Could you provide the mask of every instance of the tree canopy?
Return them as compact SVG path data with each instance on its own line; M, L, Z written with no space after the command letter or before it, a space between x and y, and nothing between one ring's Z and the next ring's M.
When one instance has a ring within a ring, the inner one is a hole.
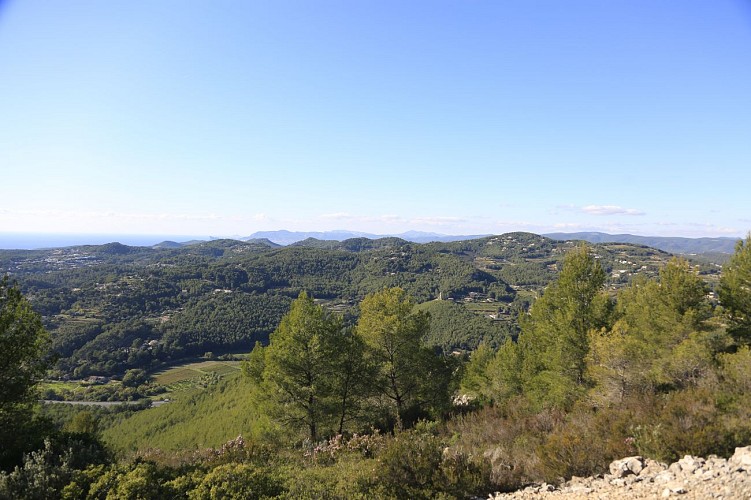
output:
M745 241L741 240L737 244L735 252L728 263L724 266L718 291L721 303L728 313L729 332L740 345L751 345L751 232Z
M589 349L589 331L605 326L610 304L609 298L601 291L605 281L605 274L600 264L593 256L587 246L582 245L572 250L567 254L558 280L549 286L532 307L529 315L522 322L522 331L519 337L518 353L521 357L522 387L526 394L540 405L567 406L585 389L586 355Z
M16 286L11 284L7 276L0 280L0 467L15 457L24 446L30 444L23 439L28 437L24 432L31 418L30 405L35 399L35 386L45 373L48 364L45 356L49 340L40 318Z

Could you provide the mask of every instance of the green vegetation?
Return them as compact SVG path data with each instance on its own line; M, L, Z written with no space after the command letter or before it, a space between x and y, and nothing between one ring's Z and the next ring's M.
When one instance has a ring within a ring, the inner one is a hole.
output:
M0 251L0 267L8 269L50 333L52 351L58 357L51 375L61 378L83 379L94 375L120 378L128 369L152 370L211 352L218 356L231 352L248 352L257 341L265 344L294 299L304 290L329 310L342 314L348 326L356 322L356 304L370 293L399 286L419 304L443 298L479 316L495 316L496 324L471 320L471 332L457 329L449 317L465 311L435 311L433 338L425 340L447 352L474 349L483 339L496 346L519 331L518 317L558 274L564 253L575 245L570 242L559 242L528 233L511 233L503 235L451 243L414 244L394 237L375 240L358 238L341 242L309 240L283 249L260 241L248 242L220 240L175 247L144 248L114 244L31 251ZM592 247L611 287L624 287L635 274L653 277L671 256L639 245L605 244ZM705 264L702 268L706 276L715 277L719 267Z
M447 354L456 349L470 351L476 349L480 344L485 343L495 347L501 345L506 338L515 337L518 332L514 322L510 319L506 321L491 319L489 315L498 318L503 316L499 309L506 310L507 305L500 305L496 302L469 303L465 306L451 301L434 300L417 305L417 309L430 315L430 328L423 340L427 345L438 347Z
M153 449L158 449L171 451L203 449L209 447L217 447L240 434L249 438L264 431L260 425L258 412L248 395L252 390L252 385L246 379L235 374L215 383L205 390L193 389L175 396L168 404L138 412L109 424L102 432L103 439L120 452Z
M374 395L382 400L382 405L397 429L402 429L405 424L412 424L419 416L436 416L448 406L451 366L446 359L435 355L431 349L423 345L422 340L430 329L430 316L422 311L414 311L414 304L401 288L392 288L368 295L360 305L361 314L355 331L366 346L365 355L376 370L370 384Z
M180 352L181 344L141 335L161 331L182 309L86 327L79 335L95 335L82 345L93 359L100 346L125 338L131 356L147 350L152 361L143 366L99 357L93 364L122 363L121 390L140 390L160 382L181 388L170 403L150 410L34 407L34 391L45 364L47 337L39 317L17 289L4 281L1 339L27 354L23 363L1 350L13 388L0 403L13 432L3 430L0 498L463 498L516 488L524 484L603 472L612 459L637 454L665 461L685 454L726 456L751 440L751 357L747 335L749 242L741 243L718 282L708 283L687 260L667 258L647 248L625 258L626 246L559 246L531 235L515 234L466 242L418 247L395 240L365 251L363 243L327 248L296 247L276 264L303 274L272 278L271 267L246 267L246 260L274 262L284 249L236 246L226 241L198 247L180 258L207 260L215 282L227 287L209 297L248 296L233 304L274 304L249 283L275 283L273 295L289 301L265 344L259 338L240 369L204 351L206 360L159 371L145 369ZM493 270L507 260L557 276L543 291L520 284L529 278L522 273L507 288ZM135 266L153 254L115 245L95 250ZM206 283L180 265L170 271L183 276L179 294L200 296ZM315 283L324 300L296 289L330 272L362 277L358 282L333 281ZM195 333L184 338L194 345L180 355L215 344ZM378 276L364 272L359 259L388 273ZM237 318L269 318L262 312L236 312ZM474 349L469 356L444 354L456 348ZM115 274L109 283L143 282ZM337 265L327 261L329 251L345 257ZM519 305L523 299L537 297L527 313ZM365 281L382 287L361 296ZM333 291L353 293L349 298L326 296ZM431 285L413 296L409 287ZM709 292L716 283L721 305ZM627 269L644 271L624 278ZM142 313L153 305L133 308Z
M223 377L240 371L240 361L199 361L196 362L184 364L157 371L153 375L154 380L158 385L169 387L184 382L199 380L207 376L211 377L213 373L220 377Z
M740 345L751 345L751 233L746 240L738 242L735 253L728 263L723 273L720 281L719 294L723 305L728 312L729 332Z
M37 430L31 417L32 405L35 395L35 383L47 370L47 361L43 355L46 350L48 337L38 316L16 286L11 285L7 276L0 279L0 444L0 468L6 467L19 459L22 452L30 450L39 441L35 434Z

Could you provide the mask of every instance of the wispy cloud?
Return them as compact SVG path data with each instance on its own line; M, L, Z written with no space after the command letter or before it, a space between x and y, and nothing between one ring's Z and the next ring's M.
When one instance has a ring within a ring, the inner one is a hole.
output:
M555 209L550 211L551 215L557 215L563 212L571 212L582 213L590 215L606 216L617 215L640 216L647 215L644 211L632 208L626 208L616 205L593 205L579 206L571 204L557 205Z
M724 235L729 236L735 236L742 232L737 228L722 226L713 224L699 223L687 223L684 225L689 231L693 231L695 234L704 235L713 235L720 236Z
M345 221L349 223L377 223L422 225L441 226L459 224L467 221L464 218L451 216L428 216L406 217L391 214L375 215L354 215L344 212L323 214L318 217L321 219L328 220Z
M433 217L419 217L410 219L409 222L413 224L421 224L437 226L441 226L458 224L466 222L466 220L462 218L458 217L446 217L437 216Z
M320 218L324 219L337 220L349 220L355 217L348 213L344 212L338 212L336 213L324 214L320 215Z
M581 231L589 229L589 226L585 226L581 224L575 223L555 223L553 226L554 228L559 230L576 231Z
M588 205L580 208L581 212L593 215L621 215L640 216L645 215L645 212L631 208L625 208L615 205Z

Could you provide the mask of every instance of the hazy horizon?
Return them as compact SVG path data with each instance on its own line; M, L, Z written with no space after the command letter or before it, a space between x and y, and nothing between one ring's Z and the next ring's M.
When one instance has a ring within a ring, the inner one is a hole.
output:
M32 250L54 248L60 248L84 245L99 245L116 242L131 246L153 246L166 241L173 241L179 243L198 240L207 241L214 239L235 239L246 238L258 232L286 231L281 230L259 231L242 235L185 235L163 234L109 234L87 233L41 233L19 232L0 232L0 250ZM392 236L406 234L414 231L407 231L399 233L373 233L342 229L325 231L290 231L294 233L326 233L347 232L360 233L378 236ZM468 234L452 234L418 231L414 232L425 234L433 234L446 237L481 236ZM542 235L551 234L573 234L579 231L564 232L556 231L545 233L533 233ZM706 236L705 238L720 238L735 239L738 237L717 236ZM642 235L634 234L633 236L652 237L656 235ZM486 234L504 234L502 233L482 233ZM703 237L684 237L694 239Z

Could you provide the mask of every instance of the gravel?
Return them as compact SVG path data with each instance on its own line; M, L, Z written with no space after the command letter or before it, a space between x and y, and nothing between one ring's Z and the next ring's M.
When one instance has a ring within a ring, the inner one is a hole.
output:
M533 485L511 493L497 493L490 496L490 500L563 498L568 499L610 499L614 498L637 499L657 499L679 497L683 499L751 499L751 446L736 449L734 455L728 459L712 456L705 458L688 455L673 464L668 465L638 456L614 461L609 467L610 473L599 476L583 478L575 477L559 486L548 484Z

